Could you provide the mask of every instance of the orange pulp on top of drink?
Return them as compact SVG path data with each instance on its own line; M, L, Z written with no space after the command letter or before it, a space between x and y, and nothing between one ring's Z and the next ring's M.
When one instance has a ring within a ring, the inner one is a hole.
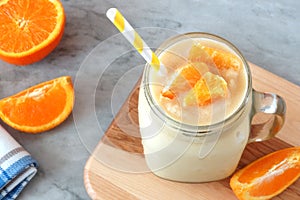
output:
M184 100L185 105L191 106L192 105L197 105L202 106L207 105L218 99L226 97L228 92L227 91L227 84L226 82L221 76L213 74L209 72L208 72L199 80L198 80L194 87L191 89L185 97Z
M202 76L202 75L208 71L208 66L204 63L190 63L176 70L175 74L173 75L173 79L170 84L166 86L162 92L162 96L166 97L170 99L173 99L178 93L186 91L194 87L194 86Z
M241 61L234 55L230 53L224 51L209 47L205 46L202 46L203 50L205 50L206 53L210 55L214 63L218 69L232 69L236 71L240 69L242 65Z
M170 99L174 99L177 95L188 91L184 99L184 103L187 105L195 105L202 106L207 105L218 99L227 97L228 92L227 83L221 76L217 75L220 71L231 69L237 71L240 69L242 64L239 58L232 54L212 47L204 46L199 43L193 45L189 52L188 60L188 64L180 67L176 70L168 84L163 88L162 92L162 96Z

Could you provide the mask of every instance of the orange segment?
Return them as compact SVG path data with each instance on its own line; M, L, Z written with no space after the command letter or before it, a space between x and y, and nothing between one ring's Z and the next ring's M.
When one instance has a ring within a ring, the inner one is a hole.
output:
M250 200L269 199L277 195L289 186L300 177L300 147L293 147L274 152L259 159L250 164L233 175L230 181L230 185L237 197L241 200Z
M59 0L4 0L0 2L0 58L9 63L20 65L24 65L39 61L51 52L58 44L62 37L65 23L65 16L63 7Z
M211 56L204 50L202 45L199 42L198 44L194 44L191 49L190 48L188 60L193 63L197 63L201 62L205 63L210 66L213 67L215 67L214 63Z
M207 71L207 68L205 64L201 65L196 65L196 63L192 63L194 64L189 64L184 67L182 67L179 71L180 77L184 78L188 83L191 86L189 87L193 87L196 83L201 77L203 73Z
M193 89L191 89L185 97L184 99L184 103L189 106L193 105L197 105L202 106L212 103L215 100L226 97L228 92L227 89L227 84L225 80L221 77L217 75L207 72L196 84Z
M18 130L25 132L36 133L48 130L53 128L61 123L68 117L72 110L74 103L74 92L72 84L71 77L67 76L57 78L37 85L29 88L17 94L7 98L0 100L0 116L3 121L12 127Z
M209 47L205 46L201 47L210 55L213 61L219 70L220 69L232 69L237 71L238 70L241 68L242 64L239 58L232 54L227 52Z
M192 63L184 66L178 69L175 73L171 82L166 86L162 92L162 96L172 99L179 93L182 92L186 91L192 88L201 77L202 75L208 71L208 68L206 64L202 63Z

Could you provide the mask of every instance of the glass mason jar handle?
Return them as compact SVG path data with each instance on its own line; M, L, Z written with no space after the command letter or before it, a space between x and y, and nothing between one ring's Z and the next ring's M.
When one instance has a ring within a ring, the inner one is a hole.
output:
M282 97L278 95L271 93L264 93L253 90L252 114L251 118L252 118L251 130L249 139L248 143L252 142L263 141L271 138L275 136L279 132L283 125L285 120L286 104ZM261 122L253 124L253 119L257 113L264 113L268 115L268 120L264 120Z

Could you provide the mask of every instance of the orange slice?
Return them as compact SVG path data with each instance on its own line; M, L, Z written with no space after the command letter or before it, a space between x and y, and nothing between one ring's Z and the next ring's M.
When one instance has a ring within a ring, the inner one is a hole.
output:
M29 88L15 95L0 100L0 116L3 121L12 127L16 129L24 132L35 133L42 132L53 128L60 124L68 117L72 110L74 103L74 92L72 84L71 77L67 76L63 76L37 85Z
M184 103L189 106L196 105L203 106L207 105L220 98L224 98L226 97L228 92L227 85L226 81L221 77L217 75L207 72L195 85L188 93L185 97L184 99Z
M202 63L192 63L184 66L178 69L173 76L171 82L164 88L162 92L162 96L172 99L178 94L181 92L187 91L193 87L201 77L202 75L208 71L208 68L206 64Z
M237 71L241 68L242 64L240 59L234 55L230 53L224 51L209 47L205 46L201 47L210 55L213 61L218 69L232 69L236 71Z
M0 58L9 63L19 65L27 65L38 61L42 59L46 56L57 46L61 39L63 34L65 22L65 16L63 7L59 0L2 0L0 3Z
M241 200L263 200L272 198L280 193L298 179L300 175L300 147L291 147L293 148L288 148L274 152L259 159L250 164L233 175L230 181L230 185L237 197Z
M189 52L189 55L188 60L193 63L197 63L202 62L207 64L208 66L215 67L215 65L213 61L211 56L204 50L202 45L199 43L193 45Z

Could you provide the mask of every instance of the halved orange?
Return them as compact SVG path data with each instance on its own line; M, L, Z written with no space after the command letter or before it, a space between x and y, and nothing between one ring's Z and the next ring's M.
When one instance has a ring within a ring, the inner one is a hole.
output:
M57 46L61 39L63 34L65 22L65 16L63 6L59 0L0 0L0 58L9 63L19 65L27 65L38 61L42 59L46 56Z
M274 152L259 159L250 164L233 175L230 181L230 185L232 189L236 195L240 200L263 200L272 198L280 193L288 187L299 178L300 174L300 147L291 147Z
M55 127L63 122L69 115L73 109L74 101L74 90L72 84L71 77L67 76L63 76L46 82L44 82L24 90L17 94L0 100L0 116L3 121L12 127L23 132L36 133L46 131Z
M204 75L187 94L184 99L184 103L189 106L197 105L200 106L204 106L209 104L218 99L227 97L228 91L227 85L226 81L220 76L212 73L208 72L204 74Z
M202 75L208 71L208 66L204 63L191 63L183 66L178 69L177 69L172 78L173 78L168 85L164 88L162 92L162 96L172 99L178 94L182 92L186 91L194 87L194 86L197 82L202 76Z

